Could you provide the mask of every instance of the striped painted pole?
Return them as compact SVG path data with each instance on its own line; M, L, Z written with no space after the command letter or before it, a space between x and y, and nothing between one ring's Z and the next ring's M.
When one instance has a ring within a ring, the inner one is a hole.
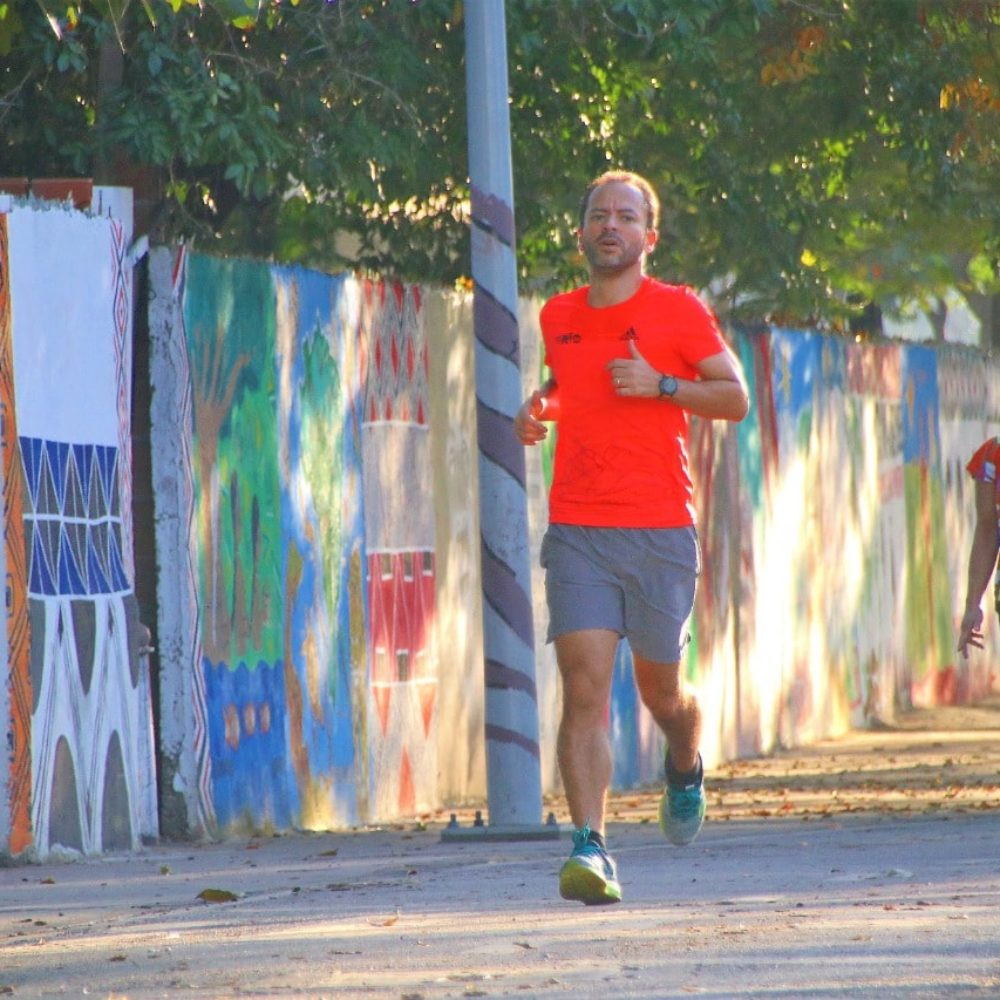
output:
M541 828L542 807L537 706L524 451L513 432L513 418L522 401L509 120L505 15L503 0L465 0L465 22L469 168L471 192L471 266L474 289L474 318L484 630L486 750L489 826L492 830Z

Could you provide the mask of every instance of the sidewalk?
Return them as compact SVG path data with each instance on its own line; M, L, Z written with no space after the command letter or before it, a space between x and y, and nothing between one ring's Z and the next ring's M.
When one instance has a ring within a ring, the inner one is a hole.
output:
M769 997L987 998L1000 996L1000 699L975 709L936 710L904 717L895 728L727 766L709 775L709 820L695 845L679 850L663 841L656 824L656 792L614 796L608 840L619 865L625 901L616 907L588 908L558 898L555 875L570 846L567 840L501 843L441 841L448 812L417 824L338 834L302 834L221 844L156 846L136 856L0 868L0 997L317 997L431 1000L448 997L590 998ZM563 822L567 813L557 800L547 804Z

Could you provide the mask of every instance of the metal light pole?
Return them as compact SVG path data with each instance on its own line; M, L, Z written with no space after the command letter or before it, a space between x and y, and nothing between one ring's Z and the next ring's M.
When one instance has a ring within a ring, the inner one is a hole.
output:
M466 0L464 7L471 205L471 266L474 289L474 318L484 632L486 742L489 825L475 827L476 835L508 839L560 835L554 820L541 824L542 805L540 767L524 453L512 430L513 418L522 401L518 323L504 0ZM445 836L462 836L452 823Z

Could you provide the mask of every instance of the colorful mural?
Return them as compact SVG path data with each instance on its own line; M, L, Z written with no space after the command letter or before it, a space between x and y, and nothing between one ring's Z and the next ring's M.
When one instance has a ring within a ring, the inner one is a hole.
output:
M3 565L5 585L5 627L1 630L3 658L8 676L0 687L0 716L6 723L8 751L0 763L0 846L5 845L11 855L20 855L32 842L30 811L32 785L31 780L30 722L32 699L30 665L30 619L28 613L27 563L24 540L23 501L23 475L18 444L11 320L10 270L8 250L8 219L0 214L0 408L0 444L2 448L3 524Z
M471 306L456 293L159 249L152 255L151 342L159 600L161 805L175 834L341 827L395 819L484 795L484 690ZM953 646L972 525L972 492L963 468L976 444L1000 429L1000 375L995 362L965 348L852 341L808 331L764 328L731 334L751 385L752 415L737 427L693 420L689 442L704 563L685 670L702 692L708 764L891 720L898 707L974 698L996 689L1000 637L988 627L986 652L957 663ZM132 585L128 411L131 373L127 231L109 219L18 210L0 217L0 361L7 675L0 702L7 753L0 764L0 851L102 850L133 846L158 828L149 683ZM608 712L618 788L657 781L662 769L662 739L636 696L627 644L621 644ZM540 569L534 565L532 591L543 788L557 790L558 671L544 637L546 619ZM527 454L530 547L536 553L544 526L549 448ZM538 384L537 302L524 301L520 318L525 389ZM57 293L37 275L66 275Z
M903 686L915 705L929 705L954 700L954 694L946 689L955 676L952 667L954 626L952 620L950 582L938 568L947 565L944 525L944 503L939 423L939 404L937 382L937 354L932 348L913 346L904 351L902 366L902 438L905 500L907 513L905 562L906 652L907 675Z
M150 305L150 356L152 447L151 461L157 509L156 523L158 624L157 633L160 649L158 756L161 777L160 800L164 829L170 834L204 836L216 828L212 786L212 767L206 685L202 648L202 614L199 602L200 563L195 513L195 447L191 431L194 424L194 393L184 320L184 302L187 273L187 250L158 248L150 252L150 281L157 290Z
M704 712L703 753L714 762L835 735L851 727L891 723L898 708L982 696L998 684L990 655L957 664L953 645L972 524L972 496L963 469L974 447L1000 426L997 367L968 349L854 341L810 331L763 328L734 330L731 340L748 376L751 416L737 427L692 419L689 443L703 564L686 663L688 680L699 688ZM636 696L627 643L617 656L609 711L616 788L657 781L662 773L662 740ZM529 496L534 551L545 528L545 455L529 455ZM552 761L559 703L545 700L541 723L551 788L559 783ZM539 686L557 673L550 648L538 641ZM540 572L534 580L537 634L543 634L546 613ZM524 377L525 394L542 380L532 343L524 354L532 368Z
M214 828L331 828L412 812L436 802L436 661L432 643L435 599L434 513L428 456L428 360L419 289L190 254L184 261L183 306L176 333L183 337L192 395L192 505L190 516L200 623L200 655L210 753L208 814Z
M855 597L851 615L853 656L844 680L853 725L864 726L876 721L890 722L897 704L908 705L909 695L897 700L906 666L905 637L906 612L902 571L905 558L906 521L901 420L901 373L902 351L901 346L851 343L846 346L850 484L848 516L855 542L851 560L844 565L850 570Z
M89 853L139 847L142 837L157 835L156 789L148 666L143 652L147 633L139 618L132 585L129 438L131 387L131 266L126 254L128 231L121 221L56 210L37 212L24 208L8 215L10 321L14 394L5 388L6 428L16 428L17 440L5 432L5 485L20 492L20 512L11 494L6 501L8 592L8 625L15 713L30 691L30 787L23 776L23 751L18 742L24 719L14 722L14 808L11 850L27 847L21 808L29 788L31 848L42 858L58 848ZM22 684L20 658L28 636L30 686ZM23 558L11 544L10 528L21 531Z
M706 430L693 420L690 451L698 488L699 526L706 564L696 606L689 676L703 688L708 719L706 746L720 758L835 735L849 727L891 722L897 708L954 701L991 690L997 679L989 657L957 665L953 646L972 522L971 493L962 479L970 451L999 424L988 405L986 365L972 352L899 344L855 342L811 332L774 329L738 332L736 344L751 383L752 414L737 430L738 452L722 455L706 445ZM717 582L736 557L719 554L739 550L739 570L731 596ZM729 700L719 662L729 660L737 675L735 702ZM724 634L728 599L738 622L735 645ZM944 414L937 395L940 385L948 387L949 410ZM737 465L738 490L732 491L727 463ZM719 505L730 512L728 518L714 517ZM947 361L947 379L938 369Z
M343 465L338 452L344 423L334 296L329 278L191 255L186 266L184 321L193 391L194 521L202 616L201 648L211 763L211 812L219 827L323 827L351 822L355 816L349 676L338 667L333 651L342 562L336 543L341 538Z
M961 602L974 524L974 485L964 469L971 455L996 428L1000 420L1000 379L987 357L952 347L938 349L937 382L938 386L941 477L943 481L944 507L943 531L947 564L946 578L954 583L951 599ZM955 665L953 677L946 679L941 687L958 702L979 698L988 693L995 678L978 657L960 658ZM961 605L957 604L956 616L961 616Z
M435 609L434 514L429 439L429 364L420 288L363 282L361 337L365 383L362 463L365 495L365 542L368 559L369 645L371 652L371 690L375 722L368 730L372 761L372 819L384 819L425 810L436 804L436 733L431 733L437 698L438 670L432 640Z

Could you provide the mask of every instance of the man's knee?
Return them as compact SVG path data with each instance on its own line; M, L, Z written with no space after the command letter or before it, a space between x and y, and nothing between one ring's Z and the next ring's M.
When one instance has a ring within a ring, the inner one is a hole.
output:
M671 701L681 698L683 690L679 664L656 663L634 655L634 673L640 696L647 704L651 701Z
M692 698L684 694L677 688L664 689L660 688L640 689L640 697L647 709L651 711L655 717L663 722L681 721L692 709Z
M563 720L571 723L579 721L583 722L596 719L602 719L606 716L610 693L609 688L594 678L587 676L563 682L562 711Z

